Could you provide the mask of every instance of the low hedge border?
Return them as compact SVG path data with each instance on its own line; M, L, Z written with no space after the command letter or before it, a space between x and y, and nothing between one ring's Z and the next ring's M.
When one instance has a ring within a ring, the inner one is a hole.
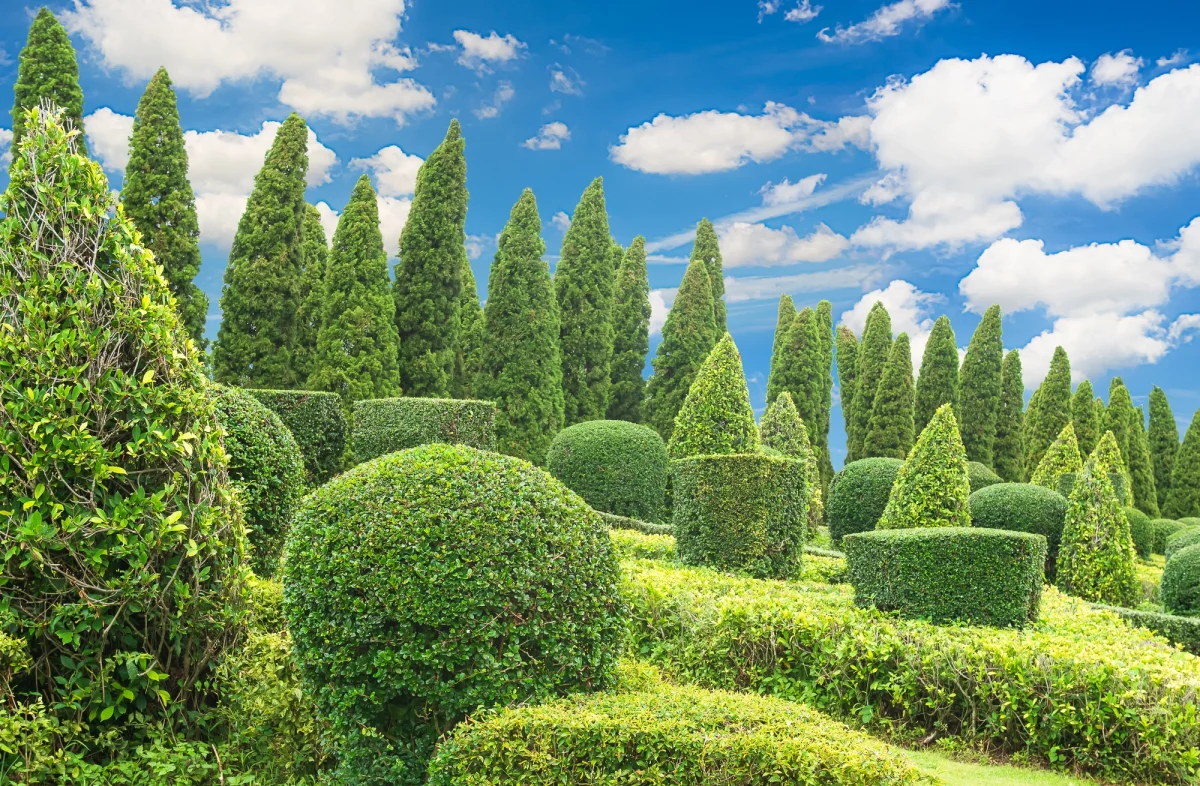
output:
M660 534L648 534L626 529L610 529L609 534L612 540L615 553L619 559L652 559L673 562L677 561L676 541L673 536Z
M1192 654L1200 656L1200 618L1186 617L1169 614L1096 604L1090 604L1093 608L1114 613L1129 624L1152 631L1158 634Z
M673 525L647 522L623 516L597 511L604 522L610 529L621 529L632 530L648 534L674 534Z
M461 444L484 450L495 450L495 403L488 401L399 397L395 398L362 400L355 403L352 443L356 460L361 463L386 454L431 443Z
M313 485L321 485L344 468L343 463L349 429L340 397L335 393L295 390L247 389L246 391L278 415L282 422L290 430L302 453L309 482Z

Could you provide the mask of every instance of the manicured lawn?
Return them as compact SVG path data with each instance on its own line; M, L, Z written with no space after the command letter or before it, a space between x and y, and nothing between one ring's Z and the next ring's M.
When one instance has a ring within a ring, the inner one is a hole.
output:
M939 776L946 786L1097 786L1097 781L1073 777L1040 769L973 764L956 761L931 751L906 751L911 760L924 771Z

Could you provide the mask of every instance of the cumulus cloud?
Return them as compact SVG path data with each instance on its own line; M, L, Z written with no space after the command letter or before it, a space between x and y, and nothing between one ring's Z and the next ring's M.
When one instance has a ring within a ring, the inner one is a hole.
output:
M651 313L649 327L650 335L660 334L677 292L677 288L651 290L649 297L651 308Z
M792 183L786 178L778 184L769 181L759 190L764 205L775 205L792 202L811 195L820 184L826 180L826 174L815 174L801 179L797 183Z
M457 62L466 67L485 73L490 71L492 65L505 64L520 57L527 46L510 34L499 36L494 30L487 37L465 30L456 30L452 35L462 50Z
M532 150L557 150L561 148L563 142L570 139L570 130L563 122L555 121L550 123L543 125L536 135L526 140L522 146Z
M424 159L416 155L405 153L399 146L392 145L381 149L375 154L367 158L355 158L350 161L350 167L369 171L373 174L377 193L384 196L393 197L410 195L414 193L417 176Z
M563 211L558 211L550 218L550 224L561 232L565 233L569 227L571 222L570 216Z
M850 309L842 314L840 321L852 330L861 338L870 310L877 301L882 302L889 312L894 336L903 332L909 335L914 372L918 373L925 348L934 323L932 308L944 300L940 294L923 292L907 281L894 279L886 287L868 292Z
M731 268L746 266L775 266L806 262L825 262L839 256L848 246L848 240L822 223L809 235L801 238L790 225L775 229L759 224L736 222L719 228L719 238L724 267Z
M564 67L558 63L550 67L551 78L549 87L552 92L582 96L584 83L575 70L569 67Z
M320 222L325 233L327 242L331 244L336 228L339 217L338 213L327 203L323 201L318 201L315 206L317 208L320 218Z
M12 157L12 151L11 149L13 136L13 132L9 129L0 128L0 164L7 166L11 161Z
M949 0L899 0L878 9L866 20L846 27L838 26L831 33L828 27L820 31L816 36L825 43L858 44L880 40L898 35L906 24L912 27L919 27L929 20L939 11L949 8L953 5Z
M127 163L129 142L135 117L122 115L114 112L108 107L102 107L86 117L84 123L89 151L106 170L113 172L123 172Z
M501 81L497 87L491 102L472 111L479 119L490 119L498 117L501 111L503 104L512 99L515 94L515 91L511 83L507 81Z
M1172 55L1160 57L1156 60L1156 65L1160 68L1170 68L1185 64L1190 58L1189 50L1185 48L1179 48Z
M1134 58L1130 50L1124 50L1115 54L1109 53L1101 55L1093 64L1090 74L1091 82L1098 86L1109 86L1125 88L1135 85L1138 80L1138 73L1145 62L1140 58Z
M803 24L816 18L823 9L823 6L812 6L810 0L802 0L797 6L787 11L784 16L785 20L788 21Z

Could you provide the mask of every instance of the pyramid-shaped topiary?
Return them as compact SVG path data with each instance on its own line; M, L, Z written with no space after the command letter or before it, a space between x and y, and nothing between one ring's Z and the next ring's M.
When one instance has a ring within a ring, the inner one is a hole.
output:
M945 403L936 412L920 436L896 478L884 512L877 525L877 529L897 529L921 527L971 527L969 504L970 488L966 456L952 407Z
M1057 566L1057 585L1063 591L1086 600L1119 606L1132 606L1139 592L1134 567L1135 549L1128 520L1122 511L1110 475L1110 469L1104 457L1111 452L1099 453L1108 441L1115 448L1115 440L1110 430L1102 438L1097 450L1077 478L1070 493Z
M1068 422L1056 439L1045 452L1031 479L1031 483L1052 489L1056 488L1060 477L1068 473L1077 473L1082 470L1083 464L1072 423Z
M670 458L677 459L691 456L758 452L760 439L749 398L740 355L730 335L726 333L724 337L712 350L700 368L677 417L668 448Z
M812 491L807 519L810 527L820 526L823 520L823 508L818 461L808 437L807 429L792 400L790 393L783 391L768 408L760 425L762 447L776 450L785 457L800 459L805 463L805 472Z

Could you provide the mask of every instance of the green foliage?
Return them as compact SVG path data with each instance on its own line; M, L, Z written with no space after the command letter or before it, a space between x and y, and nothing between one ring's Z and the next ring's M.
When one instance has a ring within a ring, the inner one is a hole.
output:
M903 529L917 527L970 527L968 500L971 493L965 453L951 406L943 404L936 412L898 473L883 514L876 525L878 529Z
M798 313L789 328L780 349L781 356L775 374L775 392L777 396L784 391L789 392L796 408L808 431L810 442L814 445L818 443L822 400L822 382L821 365L823 352L817 316L811 308L805 308Z
M647 522L604 512L598 512L605 526L611 530L616 529L630 530L649 535L673 535L673 525Z
M1154 471L1149 446L1147 434L1144 428L1141 407L1135 410L1136 419L1130 431L1130 445L1129 468L1132 496L1136 507L1151 516L1158 516L1160 512L1155 484Z
M324 308L326 275L329 259L329 247L318 209L307 203L301 230L301 252L302 270L299 281L298 303L292 361L297 380L307 382L314 369Z
M852 429L848 430L847 462L866 457L862 447L868 434L876 394L892 344L892 337L890 316L881 302L877 301L868 315L858 353L852 410L853 414Z
M1127 506L1121 509L1126 517L1137 556L1143 559L1149 559L1153 551L1154 536L1155 530L1150 518L1144 513L1136 508Z
M848 534L875 529L877 523L884 513L894 483L904 462L898 459L884 458L869 458L847 463L835 477L831 485L826 509L831 539L836 545Z
M1069 359L1063 347L1056 347L1051 362L1048 373L1031 400L1026 419L1026 427L1024 433L1025 469L1027 477L1032 477L1047 450L1071 419L1071 376Z
M717 234L713 225L707 218L703 218L697 225L690 261L698 261L703 262L708 273L714 304L714 316L717 336L727 333L726 305L723 299L725 290L721 254Z
M1094 393L1090 381L1082 380L1071 398L1070 409L1070 416L1080 451L1082 455L1089 455L1095 448L1101 434L1102 420L1098 417L1102 410L1098 411L1094 404Z
M460 444L483 450L493 450L495 446L495 426L496 408L492 401L410 398L405 397L356 401L351 442L356 461L361 463L386 454L432 443Z
M780 390L780 384L778 378L780 370L785 364L784 355L788 333L795 320L797 312L792 299L789 295L784 294L780 296L776 326L773 339L773 345L770 368L768 375L766 399L768 406L773 403Z
M456 349L459 345L462 270L468 263L465 246L465 221L467 210L465 143L458 120L452 119L443 140L420 167L409 215L401 234L393 288L399 343L400 386L408 395L424 397L446 397L452 390Z
M1066 515L1067 500L1056 492L1034 484L1016 483L1000 483L972 492L969 501L972 527L1031 533L1046 537L1047 553L1044 572L1047 581L1053 581L1056 575L1056 567Z
M23 134L0 205L0 453L0 621L7 638L23 642L32 665L11 686L5 673L4 698L40 696L52 719L114 738L125 724L149 725L192 704L213 659L240 634L240 595L246 572L244 527L231 484L215 407L207 392L202 363L177 313L168 285L111 192L98 164L78 153L60 114L34 109L23 116Z
M545 247L540 235L541 224L533 191L526 189L514 206L500 239L489 276L481 370L476 382L476 396L496 403L496 443L498 451L540 464L552 439L563 425L563 399L557 302L547 263L542 258Z
M1122 457L1124 470L1130 472L1131 465L1130 456L1132 428L1136 413L1128 390L1120 377L1113 377L1110 384L1109 398L1102 429L1113 434Z
M1164 391L1157 386L1153 386L1149 398L1149 427L1148 438L1159 505L1165 506L1171 486L1171 479L1176 456L1180 445L1177 425Z
M653 361L653 374L647 382L643 411L646 423L654 428L667 442L671 439L677 416L687 396L698 371L721 336L716 333L713 299L707 271L699 262L693 262L687 268L662 330L662 338Z
M1163 573L1161 587L1161 596L1164 608L1169 613L1187 617L1200 617L1200 545L1190 545L1176 551L1167 561Z
M760 434L763 447L776 450L784 457L798 459L804 462L806 475L812 492L808 508L807 523L813 533L823 522L823 497L818 465L808 438L808 432L796 409L789 393L784 390L767 409L760 424Z
M728 332L714 348L699 370L678 415L668 446L671 458L716 454L752 453L759 450L760 439L749 397L740 355Z
M680 559L691 564L704 565L760 577L789 578L800 573L806 532L805 517L811 491L802 462L797 460L754 453L700 455L671 461L674 518L673 522Z
M615 283L612 318L614 334L611 380L607 418L638 423L642 422L642 402L645 389L643 374L649 347L649 325L651 310L644 236L637 236L623 256Z
M935 622L963 621L971 624L1018 628L1037 620L1047 552L1047 539L1035 534L1003 530L966 527L938 527L855 533L843 539L850 582L855 588L855 603Z
M420 785L436 738L479 707L543 701L570 692L610 687L622 641L624 605L617 592L619 570L606 529L581 499L525 461L463 446L430 445L390 455L354 468L306 497L296 518L284 571L284 609L304 685L330 725L341 781Z
M1123 514L1107 472L1093 458L1083 473L1079 475L1070 494L1057 567L1057 585L1065 592L1087 600L1119 606L1133 606L1139 592L1134 570L1135 550L1128 522Z
M229 476L237 492L243 511L249 541L253 548L251 555L253 569L258 576L270 578L278 567L294 510L305 490L305 471L302 454L294 438L278 416L253 396L239 389L214 385L211 392L216 403L218 420L224 432L224 448L229 457Z
M456 348L453 387L451 393L453 398L471 398L482 364L482 350L485 322L478 295L478 287L470 264L467 260L461 269L461 291L459 307L460 317L460 329Z
M893 343L877 391L867 434L864 441L863 452L864 457L883 456L904 459L913 447L914 432L913 400L914 396L911 351L907 333L901 333Z
M836 336L836 360L840 399L840 407L842 411L845 431L847 435L847 461L851 461L849 452L854 421L854 412L853 405L856 393L859 342L853 331L844 325L838 325Z
M1083 470L1083 461L1075 435L1073 424L1068 422L1053 443L1049 446L1031 477L1031 483L1050 489L1057 488L1059 479L1065 474L1070 473L1076 474Z
M978 462L968 461L967 464L968 480L971 493L991 485L999 484L1004 482L1002 478L986 466Z
M194 193L188 179L188 159L172 84L165 68L160 68L147 86L136 111L120 196L128 217L142 234L142 245L153 253L176 299L184 326L198 347L203 348L208 305L207 295L193 283L202 263L198 243L199 232Z
M321 485L342 469L349 429L339 397L334 394L308 391L266 390L246 390L278 415L293 436L302 453L308 482L312 486Z
M1188 528L1188 525L1180 521L1168 519L1151 519L1151 525L1153 530L1152 553L1165 555L1168 541L1176 534Z
M1001 311L997 304L987 309L968 346L961 368L958 414L961 418L963 443L968 458L992 467L996 431L1000 409L1002 383L1003 349Z
M78 132L74 139L75 150L81 155L88 156L83 123L83 95L79 83L76 56L66 30L48 8L42 6L31 24L26 44L20 52L14 94L11 147L14 164L20 141L28 130L29 110L39 107L41 102L47 101L63 111L63 122L70 129Z
M949 318L944 315L937 318L925 347L915 389L914 428L916 433L920 433L928 423L937 409L943 404L949 403L957 411L959 359L955 336Z
M1188 526L1168 535L1165 541L1165 547L1163 552L1168 562L1175 552L1192 545L1200 543L1200 527L1192 526Z
M677 561L676 544L675 538L669 534L649 534L627 528L611 527L609 532L617 559L652 559L670 562Z
M243 387L290 388L298 384L292 357L300 299L302 228L308 206L303 197L308 164L307 147L308 129L303 119L293 112L280 127L260 169L237 228L224 275L224 285L220 303L223 315L212 357L214 378L219 382Z
M834 348L832 305L828 300L823 300L818 303L816 317L821 353L819 372L820 403L818 408L817 439L814 445L820 457L822 484L827 484L832 477L833 471L828 456L828 444L832 403Z
M997 416L992 465L997 475L1007 482L1021 482L1025 477L1022 435L1024 424L1024 388L1020 356L1018 350L1011 350L1005 356L1002 364L1000 406Z
M668 474L667 450L657 432L645 426L621 421L604 420L581 423L564 429L552 441L545 460L547 471L580 496L592 507L599 511L654 522L661 521Z
M1186 433L1182 444L1177 453L1172 472L1170 490L1162 510L1163 515L1177 518L1200 517L1200 410L1196 411Z
M1111 612L1115 614L1131 625L1152 631L1173 644L1179 645L1183 650L1194 655L1200 655L1200 618L1185 617L1155 612L1092 604L1096 608Z
M560 343L565 425L571 425L580 422L605 418L608 400L614 339L612 318L614 273L611 256L612 240L610 236L602 180L598 176L585 190L574 212L564 240L554 279L560 322Z

